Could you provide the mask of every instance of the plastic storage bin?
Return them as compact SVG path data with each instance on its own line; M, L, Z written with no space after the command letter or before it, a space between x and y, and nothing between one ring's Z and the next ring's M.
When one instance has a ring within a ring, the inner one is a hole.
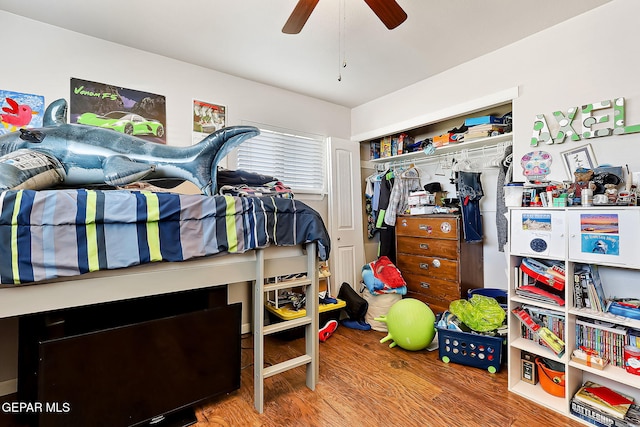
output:
M500 371L503 356L503 344L507 337L496 337L469 333L437 327L438 334L439 354L439 358L446 363L452 362L488 370L491 374Z

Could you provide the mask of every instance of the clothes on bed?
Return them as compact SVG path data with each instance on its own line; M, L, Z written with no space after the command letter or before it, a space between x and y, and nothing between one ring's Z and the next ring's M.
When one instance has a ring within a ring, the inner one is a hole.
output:
M292 199L193 195L116 190L49 190L45 191L11 190L0 193L0 279L2 284L19 284L81 274L92 271L120 268L156 261L180 261L192 258L223 253L239 253L271 245L286 246L317 242L319 259L325 260L329 257L330 241L325 226L319 214L303 203Z
M219 168L217 177L218 191L218 195L227 195L245 197L258 197L271 196L285 198L293 198L294 194L291 188L282 183L278 178L273 177L243 170L231 170Z
M228 195L242 197L259 197L270 196L284 198L294 198L294 194L290 187L285 186L281 181L273 181L266 184L259 186L239 185L235 186L231 185L224 185L219 188L219 195Z
M223 168L218 168L217 175L217 182L218 186L229 185L234 186L238 185L259 186L275 181L279 181L279 178L243 170L231 170Z

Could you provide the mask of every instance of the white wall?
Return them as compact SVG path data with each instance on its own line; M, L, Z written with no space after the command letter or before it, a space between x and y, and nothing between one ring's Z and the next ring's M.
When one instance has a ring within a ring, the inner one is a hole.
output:
M628 164L631 171L640 171L640 134L606 137L557 145L547 145L534 148L529 146L535 115L544 113L551 125L554 120L551 112L624 96L627 107L627 124L640 124L640 60L636 54L640 31L637 20L640 15L640 3L635 0L615 0L610 3L487 55L459 66L453 69L353 109L351 115L352 135L367 135L379 129L389 129L420 117L434 115L470 101L487 97L514 87L519 87L519 95L513 102L514 134L514 180L524 180L519 162L524 154L537 149L550 152L554 157L549 179L561 181L568 179L558 153L590 142L599 164ZM506 288L506 276L500 273L506 266L505 257L497 254L497 246L485 243L485 286ZM495 197L481 202L486 221L493 211L495 221ZM496 240L493 230L485 228L487 239ZM491 191L487 183L496 182L488 177L482 181L486 191Z
M166 96L167 130L168 145L185 146L191 144L192 115L192 103L194 99L227 105L227 125L238 125L244 120L302 132L348 139L350 135L350 111L343 107L269 86L242 79L157 55L133 49L76 33L0 11L0 27L4 35L20 35L19 49L5 50L0 68L0 88L7 90L44 95L46 104L58 98L70 98L70 78L75 77L158 94ZM8 363L0 363L0 392L3 380L15 378L15 347L15 323L11 320L0 320L0 361ZM230 301L251 302L249 286L235 285L230 287ZM326 200L309 200L308 203L326 217L327 205ZM244 303L243 324L250 323L251 307Z

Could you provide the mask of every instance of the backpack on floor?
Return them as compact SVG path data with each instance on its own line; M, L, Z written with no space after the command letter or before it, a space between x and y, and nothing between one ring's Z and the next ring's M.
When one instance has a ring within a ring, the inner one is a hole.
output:
M364 320L368 307L368 302L357 293L347 282L343 282L338 294L338 299L345 301L346 303L344 310L351 320Z

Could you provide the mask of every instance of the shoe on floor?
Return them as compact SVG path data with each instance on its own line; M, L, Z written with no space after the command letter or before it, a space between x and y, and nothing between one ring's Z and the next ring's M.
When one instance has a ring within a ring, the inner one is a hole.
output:
M319 331L319 339L321 342L325 342L335 331L338 327L338 322L335 320L329 320Z
M366 331L371 330L371 325L366 322L363 320L357 320L347 319L341 321L342 325L343 325L350 328L355 329Z

